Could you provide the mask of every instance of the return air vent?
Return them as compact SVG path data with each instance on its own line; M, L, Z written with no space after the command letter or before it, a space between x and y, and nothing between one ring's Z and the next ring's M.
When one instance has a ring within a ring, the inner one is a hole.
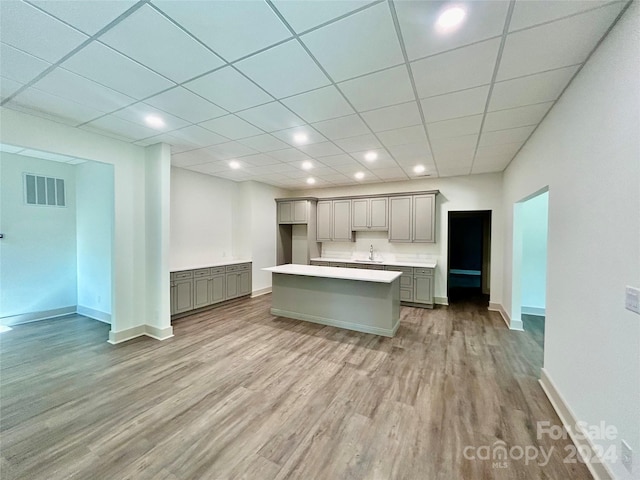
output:
M47 177L24 173L25 197L25 202L29 205L66 207L65 192L65 187L64 180L51 177Z

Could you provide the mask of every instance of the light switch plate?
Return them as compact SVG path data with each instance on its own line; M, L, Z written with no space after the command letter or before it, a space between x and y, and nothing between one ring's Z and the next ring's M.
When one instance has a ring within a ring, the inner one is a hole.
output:
M640 314L640 289L629 286L626 287L625 304L625 308L633 312Z

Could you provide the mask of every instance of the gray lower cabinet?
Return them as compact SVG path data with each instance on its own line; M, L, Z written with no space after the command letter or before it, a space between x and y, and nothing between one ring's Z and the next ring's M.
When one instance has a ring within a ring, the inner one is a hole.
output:
M220 274L212 277L209 281L209 295L212 303L218 303L224 301L226 298L226 291L225 287L226 279L226 274Z
M433 280L432 277L428 277L414 276L414 302L417 303L429 304L433 304L432 284Z
M250 294L251 292L251 264L239 264L237 265L233 265L227 266L226 279L226 298L231 299Z
M171 308L172 314L182 313L193 309L193 278L185 279L175 280L172 286L174 301Z

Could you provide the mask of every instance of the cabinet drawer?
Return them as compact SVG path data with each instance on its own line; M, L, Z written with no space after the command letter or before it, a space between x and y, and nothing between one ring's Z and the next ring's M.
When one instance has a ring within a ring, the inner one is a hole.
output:
M434 272L434 269L428 268L420 268L416 267L415 269L414 267L414 275L417 276L433 276Z
M346 268L346 264L345 263L331 262L330 265L332 267Z
M245 263L243 264L239 264L237 265L238 269L238 271L243 271L250 270L251 268L251 263Z
M382 265L367 265L366 268L373 270L383 270L386 268Z
M330 264L329 262L317 261L313 261L312 260L311 265L318 266L330 266Z
M211 267L210 272L211 275L216 275L221 274L226 272L226 268L225 266L221 266L219 267Z
M178 280L181 279L193 278L193 271L182 271L178 272L175 272L174 275L174 279Z
M392 271L398 271L403 273L403 275L408 275L413 276L414 272L414 271L413 267L397 266L393 266L387 265L386 267L385 265L385 270Z
M193 271L193 276L197 278L200 277L205 277L210 275L210 269L208 268L204 268L202 269L198 269Z

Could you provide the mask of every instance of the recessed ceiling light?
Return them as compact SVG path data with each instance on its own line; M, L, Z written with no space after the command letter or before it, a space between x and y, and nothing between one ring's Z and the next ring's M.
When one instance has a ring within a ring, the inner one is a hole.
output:
M237 161L233 160L229 162L229 164L230 168L235 169L239 169L240 167L240 163Z
M308 161L304 161L302 164L302 168L306 170L313 168L313 166L312 162Z
M164 120L160 117L155 115L149 115L145 117L145 121L150 127L155 128L162 128L166 125L165 124Z
M316 180L313 178L311 177L306 180L307 184L315 184Z
M446 33L450 32L454 30L461 25L464 20L466 16L466 11L462 8L457 6L448 8L441 13L436 23L436 27L438 31L442 33Z
M372 152L367 152L364 157L366 161L373 161L377 159L378 158L378 154L376 152L370 151Z
M301 144L307 142L308 138L309 137L305 134L303 133L299 133L294 135L294 141L299 144Z
M413 169L414 173L415 173L419 174L424 172L425 171L425 167L422 165L416 165Z
M362 172L358 172L354 174L354 177L359 180L364 178L365 174Z

